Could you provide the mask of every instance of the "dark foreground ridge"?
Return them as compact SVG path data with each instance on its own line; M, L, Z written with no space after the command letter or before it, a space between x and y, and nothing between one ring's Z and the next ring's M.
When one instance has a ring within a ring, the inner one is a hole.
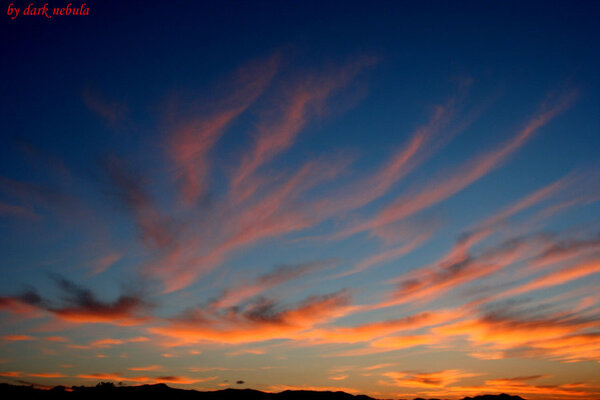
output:
M40 389L29 386L18 386L2 383L0 387L0 399L78 399L135 400L140 399L144 400L163 399L216 400L345 400L376 400L366 395L353 395L343 392L290 390L279 393L267 393L250 389L229 389L205 392L193 390L176 389L163 384L132 386L116 386L106 383L101 383L94 387L76 386L69 388L59 386L49 389ZM471 397L466 397L462 400L525 400L521 397L504 394L498 395L487 395ZM428 400L419 398L413 400Z

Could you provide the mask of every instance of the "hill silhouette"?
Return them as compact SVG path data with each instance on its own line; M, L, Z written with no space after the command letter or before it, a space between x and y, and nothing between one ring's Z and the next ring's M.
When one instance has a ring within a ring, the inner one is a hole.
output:
M18 386L4 383L0 384L0 398L9 399L23 398L32 399L50 399L54 400L71 399L82 399L135 400L139 399L146 400L162 399L211 400L377 400L365 395L354 395L343 392L296 390L289 390L278 393L270 393L249 389L228 389L213 391L198 391L172 388L165 384L144 385L136 386L116 386L111 383L104 382L92 387L76 386L69 388L62 386L57 386L50 389L41 389L30 386ZM498 395L486 395L471 397L466 397L462 400L525 400L519 396L513 396L505 394ZM416 400L428 400L418 398Z

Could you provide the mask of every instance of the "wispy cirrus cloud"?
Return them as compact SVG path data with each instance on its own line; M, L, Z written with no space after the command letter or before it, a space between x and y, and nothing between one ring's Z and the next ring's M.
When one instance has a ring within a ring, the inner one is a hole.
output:
M177 175L184 201L188 204L194 204L207 190L210 170L208 159L209 152L215 145L231 123L253 103L266 89L277 72L281 56L277 53L265 59L253 61L240 68L230 80L232 88L232 93L217 101L218 106L213 106L214 111L201 117L194 117L182 123L168 136L168 149L177 169Z
M13 378L22 377L29 376L27 377L46 378L63 378L68 377L62 373L54 372L33 372L11 371L7 372L0 372L0 376Z
M8 341L30 341L38 339L36 338L28 335L24 335L20 334L22 335L6 335L1 337L1 340Z
M20 377L24 375L24 373L20 371L2 371L1 373L0 371L0 376L4 377L8 377L13 378Z
M59 336L49 336L44 338L44 340L51 342L59 342L64 343L69 342L69 339L67 337Z
M320 213L324 215L338 214L363 207L387 193L394 185L432 154L446 141L451 138L452 134L445 135L444 140L432 140L439 137L440 131L448 126L455 117L457 98L452 98L444 104L435 106L429 121L415 130L404 146L400 146L392 156L376 171L358 180L353 182L316 203L314 207Z
M255 281L251 283L238 286L225 290L221 297L210 304L215 307L230 307L256 296L271 288L301 277L315 271L336 266L339 260L324 260L291 265L282 265L278 266L270 272L259 277Z
M589 256L600 249L600 235L595 235L594 237L582 238L570 238L553 243L544 251L531 260L530 264L535 269L539 269L545 266L556 264L565 261L582 256Z
M209 235L192 235L182 239L159 259L149 265L146 270L149 275L157 275L162 279L166 292L176 291L188 286L204 273L214 268L234 251L266 239L280 237L286 234L306 228L315 224L314 216L304 210L298 202L299 196L314 187L335 178L347 166L347 160L343 158L332 160L314 160L306 162L301 168L266 190L262 196L244 207L240 207L227 203L223 213L224 217ZM209 224L208 229L214 226Z
M530 138L539 130L571 105L575 98L575 93L570 93L557 100L554 104L544 104L541 111L532 117L518 133L496 149L479 155L458 166L450 173L429 182L415 191L401 196L372 218L347 229L343 235L348 235L374 229L403 219L447 199L481 178L504 163L510 156L527 143Z

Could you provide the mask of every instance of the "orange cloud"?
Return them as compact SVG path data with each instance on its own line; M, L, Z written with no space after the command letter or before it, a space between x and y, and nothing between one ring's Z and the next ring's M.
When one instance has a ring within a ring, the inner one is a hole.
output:
M575 239L567 240L552 244L547 250L530 261L531 269L538 269L545 266L555 264L574 258L587 255L600 249L600 237L592 237L594 238L582 239Z
M340 380L344 380L349 376L347 375L340 375L336 376L330 376L329 379L338 381Z
M380 363L382 364L377 364L362 368L366 371L372 371L378 369L386 368L397 365L395 364L397 363Z
M74 323L104 323L125 326L133 326L141 324L148 321L149 317L136 317L131 315L130 311L136 307L128 300L117 302L113 307L103 310L87 310L68 308L55 310L55 315L66 321Z
M353 63L350 63L330 74L308 76L303 80L298 82L284 94L283 98L278 102L281 108L274 122L272 119L265 120L259 125L255 143L253 149L243 157L240 165L232 177L232 189L236 199L241 202L251 196L258 187L253 184L243 186L247 181L262 165L267 163L291 146L299 132L303 129L309 119L323 110L325 102L333 93L347 85L361 70L372 65L377 61L373 58L363 58Z
M133 367L128 368L128 370L135 371L154 371L162 368L161 366L157 365L149 365L151 366Z
M116 339L112 338L100 339L92 342L87 346L82 347L89 348L108 348L117 345L121 345L127 343L137 343L149 341L150 339L143 337L133 337L135 338L123 339Z
M536 278L525 284L509 290L495 297L501 297L512 296L524 293L528 293L545 288L560 285L592 275L600 273L600 260L592 260L564 268L544 275L540 277Z
M429 266L409 272L400 277L400 283L390 299L383 302L375 307L382 307L415 301L429 301L440 297L450 290L471 281L488 276L520 260L527 258L533 251L539 247L540 239L535 237L508 241L497 247L490 248L478 256L471 256L462 245L453 249L448 257L443 259L439 265Z
M536 357L544 357L556 359L567 362L586 361L597 361L600 356L600 334L596 333L582 334L575 334L552 339L536 341L529 343L530 348L521 352L524 355L530 355ZM519 355L519 351L514 351L515 355Z
M0 372L0 376L7 377L19 377L23 376L23 372L15 371L10 371L6 372Z
M51 336L49 337L45 337L44 339L48 341L55 342L68 342L69 340L68 338L59 336Z
M422 372L388 372L383 374L383 375L392 379L398 386L414 388L443 388L448 386L465 378L477 376L477 374L461 370L454 369L430 373Z
M72 282L64 278L56 277L57 282L64 295L64 300L65 304L61 307L51 306L45 303L49 302L41 299L37 300L41 307L64 321L74 323L105 323L124 326L129 326L138 325L149 320L148 316L140 315L146 310L150 308L150 305L135 295L123 295L112 302L105 302L98 300L91 291Z
M91 343L90 344L91 347L96 347L105 348L110 347L114 345L118 345L126 343L122 340L116 339L107 338L109 339L103 339L97 340Z
M467 320L434 328L435 333L447 336L458 336L465 335L472 341L481 345L490 343L504 347L516 346L525 344L532 340L532 333L537 338L556 338L575 330L575 328L558 324L547 324L525 321L524 322L485 320Z
M583 360L595 360L598 356L598 343L600 336L596 333L586 333L587 329L598 327L598 321L593 318L585 318L566 313L555 314L544 317L516 318L498 313L493 313L483 317L464 320L432 328L433 333L442 337L465 337L476 346L479 351L472 354L478 358L490 359L517 357L553 358L564 361Z
M141 337L136 337L127 339L128 342L137 343L141 342L145 342L150 341L150 339L146 337L140 336Z
M18 297L0 297L0 310L8 311L14 314L25 316L35 316L38 309L33 303L35 303L34 299L31 299L29 295L25 293L25 295Z
M499 223L523 211L548 199L552 196L568 187L574 180L573 176L567 176L540 189L530 194L497 213L487 218L477 226L474 230L479 231L492 229Z
M7 341L29 341L36 340L37 338L27 335L6 335L1 337L1 339Z
M282 311L274 311L272 303L259 304L241 314L217 315L207 315L202 313L192 314L185 318L171 320L167 326L150 328L151 332L177 340L174 344L189 344L203 341L225 343L245 343L256 342L274 339L292 339L300 336L301 332L305 331L320 323L345 315L352 309L348 293L342 291L334 294L309 298L295 308Z
M83 379L94 380L120 381L126 381L143 383L152 381L152 378L147 377L143 376L135 377L128 377L124 376L120 373L94 373L92 374L83 374L77 375L77 378Z
M548 375L534 375L530 376L525 376L509 378L503 378L491 380L486 380L486 385L502 385L521 384L528 381L548 377Z
M136 325L146 321L150 318L139 314L150 306L139 297L127 295L121 296L113 302L105 302L98 300L92 292L66 279L57 277L57 282L64 295L63 305L57 306L48 300L41 297L34 291L29 291L17 297L6 297L0 298L0 309L6 309L12 312L35 317L37 311L45 311L57 317L64 322L77 323L106 323L127 326Z
M425 312L398 319L364 324L353 327L337 327L314 329L304 334L303 337L320 343L354 343L366 341L370 341L377 338L399 332L419 329L425 327L441 324L456 319L459 315L455 311L439 311Z
M46 378L63 378L66 376L60 373L30 373L26 375L33 377Z

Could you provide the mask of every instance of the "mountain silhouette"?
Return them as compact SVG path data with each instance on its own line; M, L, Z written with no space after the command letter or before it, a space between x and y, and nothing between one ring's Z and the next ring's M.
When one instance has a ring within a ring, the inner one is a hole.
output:
M57 386L50 389L41 389L30 386L18 386L4 383L0 384L0 398L9 399L23 398L34 399L50 399L54 400L71 399L142 400L166 399L207 400L377 400L365 395L354 395L342 392L299 390L288 390L278 393L268 393L250 389L228 389L213 391L198 391L172 388L165 384L144 385L136 386L116 386L111 383L103 382L93 387L75 386L69 388L62 386ZM505 394L498 395L486 395L471 397L466 397L462 400L525 400L519 396L513 396ZM413 400L427 400L425 399L417 398Z

